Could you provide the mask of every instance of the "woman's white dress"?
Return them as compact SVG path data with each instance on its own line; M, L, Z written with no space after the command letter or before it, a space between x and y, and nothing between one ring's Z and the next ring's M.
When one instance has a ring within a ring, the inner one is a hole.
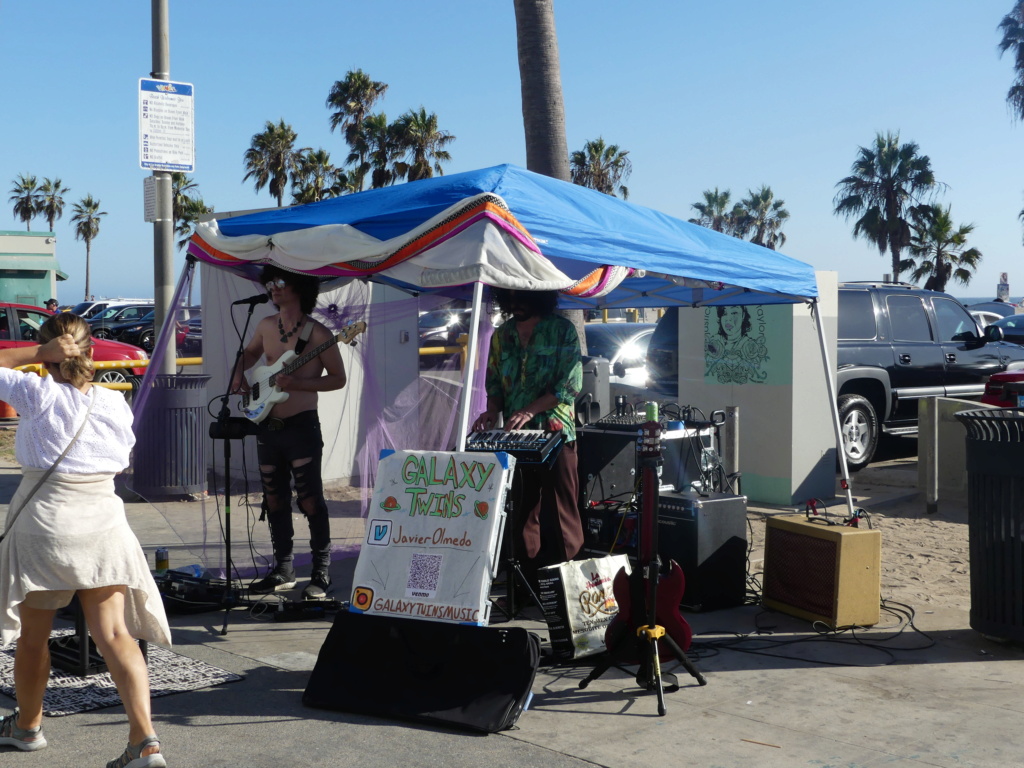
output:
M6 526L28 492L68 445L84 419L90 396L96 399L81 437L44 485L31 497L0 545L0 646L14 641L20 633L19 607L29 591L83 589L117 585L127 586L125 621L132 636L168 646L171 641L163 603L140 544L128 524L123 503L114 491L114 475L127 467L134 440L131 411L120 392L93 386L87 394L46 377L0 368L0 399L9 403L20 414L15 449L24 477L8 509Z

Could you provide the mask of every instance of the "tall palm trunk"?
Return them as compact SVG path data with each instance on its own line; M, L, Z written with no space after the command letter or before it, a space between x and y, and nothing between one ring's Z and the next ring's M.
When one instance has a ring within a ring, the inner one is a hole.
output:
M564 103L560 75L558 45L553 6L555 0L513 0L516 19L518 56L521 80L522 106L525 133L527 166L528 170L565 181L571 181L565 126ZM587 352L584 330L584 314L582 310L569 310L562 313L576 327L583 355Z
M527 169L566 181L570 180L569 157L565 132L564 104L560 76L558 45L552 0L514 0L517 29L518 55L521 79L522 107L526 140Z
M85 241L86 247L86 257L85 280L85 293L84 300L90 300L90 268L91 246L91 238L87 238Z

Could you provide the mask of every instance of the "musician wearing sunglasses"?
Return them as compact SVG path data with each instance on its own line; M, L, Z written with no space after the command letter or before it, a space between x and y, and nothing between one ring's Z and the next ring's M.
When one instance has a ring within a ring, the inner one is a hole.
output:
M474 432L493 429L502 415L505 430L540 430L562 433L564 445L551 465L517 465L514 487L519 551L528 558L522 563L525 575L535 587L537 568L571 560L583 546L583 530L577 507L578 484L574 403L582 387L581 351L577 331L571 322L555 313L558 297L556 291L522 291L494 288L491 295L507 319L492 335L486 374L487 407L473 425Z
M328 509L324 498L321 465L323 444L317 411L318 393L340 389L346 384L345 369L338 347L332 344L316 357L288 375L277 373L275 386L288 394L288 398L274 404L268 416L258 423L257 449L263 493L263 512L269 523L275 563L269 575L249 585L250 592L261 594L290 589L296 585L293 545L292 486L293 481L298 509L305 517L309 528L312 554L312 572L309 584L303 590L303 599L325 599L332 584L329 573L331 544ZM243 373L265 358L265 365L272 365L287 351L312 350L332 339L331 331L310 316L316 304L320 282L315 277L288 272L269 264L263 270L261 278L278 313L265 318L259 322L232 379L231 391L248 393L250 388Z

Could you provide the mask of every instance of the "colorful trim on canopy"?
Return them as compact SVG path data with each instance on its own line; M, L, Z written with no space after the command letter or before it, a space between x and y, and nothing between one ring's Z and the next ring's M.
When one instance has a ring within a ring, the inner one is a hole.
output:
M644 271L626 267L610 266L606 265L598 268L560 292L570 296L584 298L589 298L605 296L619 286L623 280L637 273L638 278L644 276Z
M538 255L542 255L529 233L518 221L498 195L482 194L467 201L438 222L417 234L394 250L378 259L359 259L348 262L335 262L307 272L318 276L347 277L360 276L379 273L441 244L480 220L489 220ZM249 263L266 263L274 260L270 257L251 260L241 259L214 247L197 232L191 239L188 252L199 259L215 265L236 267ZM267 249L273 250L273 235L267 238Z
M442 244L481 220L486 220L500 228L529 250L543 258L542 252L526 228L517 220L501 197L491 193L483 193L454 206L447 214L424 229L411 235L407 240L379 258L373 257L334 262L303 272L320 277L359 277L378 274ZM621 284L628 276L644 276L644 271L628 267L601 266L560 292L566 295L579 298L593 298L605 296ZM190 254L205 262L237 270L275 261L270 254L248 259L242 258L214 246L197 231L191 239L188 250ZM263 253L272 254L274 249L274 236L266 236Z

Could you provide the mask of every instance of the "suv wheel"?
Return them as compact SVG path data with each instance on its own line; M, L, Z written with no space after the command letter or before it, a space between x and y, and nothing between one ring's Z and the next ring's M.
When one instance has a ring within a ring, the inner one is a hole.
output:
M858 471L868 465L876 450L879 440L879 422L874 408L867 399L859 395L844 395L838 398L838 409L842 438L842 442L847 464L850 471Z

